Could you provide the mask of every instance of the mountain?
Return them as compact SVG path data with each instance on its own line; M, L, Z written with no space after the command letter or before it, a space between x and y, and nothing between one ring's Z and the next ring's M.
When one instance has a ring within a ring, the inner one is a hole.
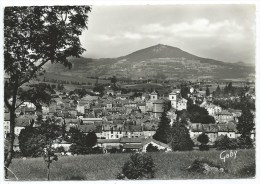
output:
M81 58L69 58L69 60L72 64L72 69L70 70L66 69L58 64L47 66L47 71L59 74L74 76L107 78L114 75L120 78L143 79L188 79L208 78L217 79L236 79L241 78L245 79L249 74L254 73L254 67L242 65L238 63L228 63L212 59L199 57L175 47L159 44L146 48L142 49L124 56L116 58L109 58L95 59L79 57Z

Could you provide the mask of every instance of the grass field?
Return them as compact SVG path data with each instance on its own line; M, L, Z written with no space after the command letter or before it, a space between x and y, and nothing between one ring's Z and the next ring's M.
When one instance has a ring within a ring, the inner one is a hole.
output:
M156 179L185 179L224 178L226 179L248 177L245 175L238 172L243 168L250 165L255 162L255 150L238 150L236 159L232 158L228 158L224 163L219 157L221 151L212 150L212 151L203 152L199 151L162 153L150 153L156 165ZM51 174L50 176L51 180L65 180L74 177L79 177L88 180L115 180L118 173L120 172L123 165L129 158L130 154L103 154L101 155L85 155L60 157L59 160L51 165ZM30 158L25 160L21 159L14 159L10 168L20 180L46 180L46 168L42 158ZM207 159L228 169L228 173L220 175L213 175L192 174L185 170L196 158L200 158L203 157ZM11 179L15 181L15 178L10 175Z

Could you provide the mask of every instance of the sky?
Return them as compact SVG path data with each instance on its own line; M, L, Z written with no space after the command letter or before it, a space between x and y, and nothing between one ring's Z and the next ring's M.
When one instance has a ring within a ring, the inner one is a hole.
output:
M241 61L251 63L255 63L255 31L256 27L255 22L255 5L250 5L246 4L240 5L189 5L152 5L98 6L92 6L92 10L89 14L88 30L84 31L80 38L83 47L87 50L83 55L84 57L99 58L112 58L126 55L138 50L158 44L162 44L177 47L185 51L198 56L208 58L229 62L236 62Z

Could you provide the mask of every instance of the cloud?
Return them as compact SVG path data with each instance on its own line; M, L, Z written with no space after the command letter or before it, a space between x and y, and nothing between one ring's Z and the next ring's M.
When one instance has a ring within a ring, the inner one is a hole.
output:
M191 22L184 22L170 25L152 24L142 26L141 30L144 34L149 33L155 33L163 35L167 35L172 34L179 37L193 38L196 37L212 37L217 35L221 33L221 35L226 35L229 37L233 37L234 33L240 37L242 30L243 32L243 28L236 23L237 22L226 20L212 23L207 19L196 19Z
M243 61L253 61L255 50L255 7L250 5L192 5L170 6L95 6L89 17L89 29L83 33L81 39L83 47L87 49L86 55L97 57L115 57L125 55L137 50L151 46L160 43L173 46L178 47L186 51L199 56L226 61L236 61L246 59Z
M125 32L123 36L127 39L130 39L139 40L143 38L141 34L136 33L126 32L126 34Z

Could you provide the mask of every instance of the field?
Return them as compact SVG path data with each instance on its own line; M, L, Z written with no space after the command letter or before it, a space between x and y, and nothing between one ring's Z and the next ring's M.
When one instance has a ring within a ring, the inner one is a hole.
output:
M213 150L205 152L198 151L161 153L150 153L156 165L156 179L200 179L207 178L211 179L216 178L224 178L226 179L248 177L245 175L240 173L239 171L246 166L248 166L255 162L255 150L238 150L236 159L232 158L228 158L224 163L220 158L220 154L222 151ZM123 165L129 158L129 154L103 154L101 155L85 155L60 157L59 160L51 165L51 174L50 176L51 180L67 180L73 178L80 178L86 180L115 180L118 173L120 173ZM20 180L46 180L46 168L42 158L29 158L24 160L20 158L18 159L14 159L10 168ZM200 158L203 157L207 159L228 169L228 173L221 175L212 175L192 174L185 170L196 158ZM15 180L15 179L10 173L11 180Z

